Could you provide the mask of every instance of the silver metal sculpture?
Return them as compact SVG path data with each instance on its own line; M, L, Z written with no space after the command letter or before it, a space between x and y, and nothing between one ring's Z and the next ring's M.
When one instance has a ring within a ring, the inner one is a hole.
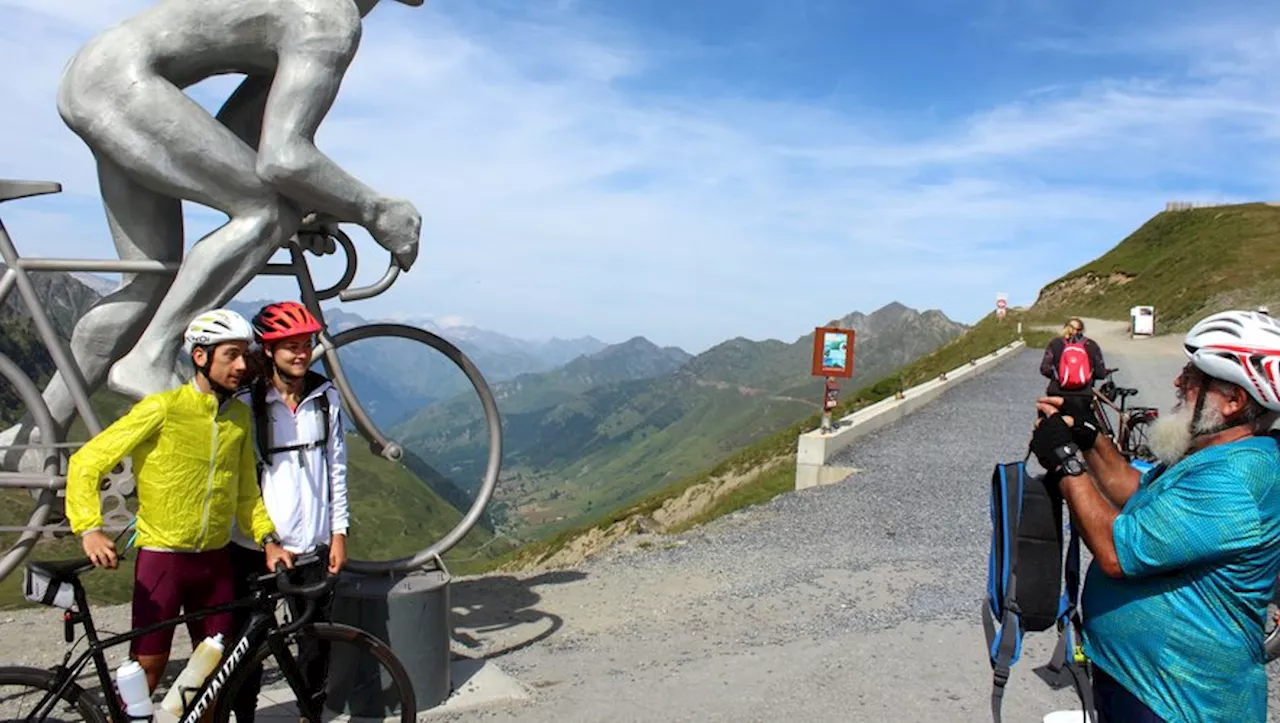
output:
M19 542L0 558L0 580L16 567L42 531L63 531L53 492L64 485L65 431L78 412L91 434L101 430L88 398L103 383L135 399L180 384L175 367L183 327L198 310L223 305L259 273L297 276L303 300L323 322L319 301L336 296L347 302L384 292L416 259L422 217L409 201L375 192L337 166L313 145L316 130L331 106L360 40L362 21L379 0L165 0L92 38L66 66L57 98L60 115L94 152L108 222L121 261L21 259L0 224L0 254L8 267L0 279L0 303L16 284L58 369L41 398L21 370L0 354L0 374L14 386L28 410L22 422L0 435L0 487L31 488L38 502ZM476 501L451 533L417 555L386 562L353 561L353 570L405 571L436 560L474 526L491 497L500 468L501 440L496 403L478 370L453 344L413 326L379 324L321 336L318 357L339 387L348 413L377 454L398 461L403 450L378 430L349 387L335 351L343 344L374 336L394 336L427 344L449 356L472 381L484 408L490 434L489 464ZM122 285L91 308L75 326L69 351L56 336L25 273L34 270L86 270L124 273ZM364 289L349 289L356 272L355 248L337 226L341 223L357 223L393 255L383 279ZM347 272L334 288L316 292L302 251L333 244L339 242L347 254ZM214 118L181 91L207 77L232 71L248 76ZM229 222L196 243L184 259L181 200L194 201L227 213ZM126 469L104 485L104 511L117 529L130 518L123 499L133 489ZM0 182L0 201L59 191L58 183ZM272 255L288 245L292 264L269 264ZM423 0L398 0L405 5L420 5Z

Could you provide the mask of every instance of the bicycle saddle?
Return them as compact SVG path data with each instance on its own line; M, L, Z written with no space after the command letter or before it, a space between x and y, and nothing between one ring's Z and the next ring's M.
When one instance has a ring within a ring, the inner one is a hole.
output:
M57 193L62 190L61 183L38 181L0 180L0 202L41 195Z
M1116 387L1115 392L1118 396L1125 397L1138 394L1139 390L1135 388L1130 388Z
M34 571L48 575L51 579L64 580L69 580L86 571L93 568L93 563L86 557L73 558L75 559L59 560L29 561L26 565Z

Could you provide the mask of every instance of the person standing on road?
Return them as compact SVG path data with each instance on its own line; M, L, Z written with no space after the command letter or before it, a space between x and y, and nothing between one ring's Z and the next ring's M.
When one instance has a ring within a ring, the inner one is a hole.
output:
M1202 319L1187 334L1184 342L1189 361L1175 381L1178 403L1152 427L1151 446L1160 463L1143 474L1132 467L1095 425L1063 413L1062 397L1041 398L1036 408L1047 417L1037 421L1031 447L1042 465L1056 476L1075 525L1093 555L1082 593L1084 651L1094 666L1094 690L1101 723L1167 720L1202 720L1263 723L1267 717L1267 685L1263 645L1264 620L1280 571L1280 438L1268 433L1280 414L1280 321L1252 311L1227 311Z
M1046 347L1040 366L1040 373L1049 379L1044 395L1064 398L1064 411L1075 418L1096 421L1092 406L1093 384L1106 377L1105 361L1100 346L1093 340L1085 336L1085 326L1080 318L1071 318L1063 328L1061 335L1052 339Z
M127 456L132 455L138 501L136 520L138 550L132 604L132 629L138 629L189 613L231 603L234 599L228 546L232 526L259 548L258 569L271 569L278 561L290 566L292 557L279 543L257 486L249 407L231 398L245 370L244 356L253 335L248 321L231 310L219 309L198 315L188 326L183 339L197 373L190 383L142 398L129 412L82 446L69 460L66 490L66 509L72 532L81 536L84 552L96 567L115 568L119 562L113 541L103 532L99 481ZM143 667L150 690L154 691L169 659L174 629L168 628L133 639L130 654ZM235 635L230 611L187 623L193 647L206 637L222 633L227 640Z
M262 346L262 375L236 394L253 410L263 499L273 524L278 528L284 548L295 554L314 554L328 561L328 573L337 574L347 562L346 542L349 520L347 503L346 454L339 393L330 380L310 369L315 334L323 328L305 306L291 300L265 305L253 319L253 332ZM298 662L309 691L318 703L323 699L328 655L327 645L303 637L299 639ZM237 595L248 595L249 578L263 566L262 552L245 537L233 533L232 558ZM261 667L256 669L232 706L240 722L253 721L261 681ZM296 573L295 584L317 582L325 570L318 565ZM319 601L314 619L327 620L328 600ZM252 611L239 613L236 628L243 629ZM300 601L288 600L294 617L304 611Z

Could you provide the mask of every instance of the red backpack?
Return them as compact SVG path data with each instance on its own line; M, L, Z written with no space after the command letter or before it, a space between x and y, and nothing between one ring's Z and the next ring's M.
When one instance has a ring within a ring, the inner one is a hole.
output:
M1067 341L1061 354L1058 366L1058 382L1061 388L1071 390L1085 388L1090 384L1092 377L1091 364L1084 339L1077 341Z

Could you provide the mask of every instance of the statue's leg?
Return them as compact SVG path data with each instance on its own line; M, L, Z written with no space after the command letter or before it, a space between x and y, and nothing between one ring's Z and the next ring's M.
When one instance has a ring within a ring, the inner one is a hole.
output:
M136 183L112 162L98 156L99 178L109 227L120 259L147 259L166 262L181 261L183 249L183 218L180 200L160 195ZM124 275L121 287L95 304L77 323L71 341L71 349L92 393L105 379L110 365L136 343L148 318L152 315L174 278L168 274ZM75 412L73 401L59 375L55 376L44 394L56 421L63 425Z
M229 215L227 223L196 243L186 255L172 285L135 345L107 374L110 387L135 399L176 385L175 365L184 327L198 312L224 304L262 269L276 249L297 230L300 213L256 174L256 152L177 88L160 77L134 75L128 93L98 98L85 104L84 113L99 103L109 103L110 124L79 117L80 108L68 108L63 115L97 152L110 157L133 177L157 192L209 206Z
M155 310L173 277L166 274L124 274L121 286L100 300L78 320L72 334L70 350L83 375L90 396L105 381L109 367L137 341L147 320ZM96 159L107 221L119 258L129 260L180 261L183 247L183 220L180 201L160 195L136 183L111 161L99 155ZM50 381L43 395L56 424L63 432L78 413L63 375L59 371ZM30 418L24 418L20 423L0 433L0 446L29 443ZM0 468L14 470L19 468L20 450L11 450L0 463Z

